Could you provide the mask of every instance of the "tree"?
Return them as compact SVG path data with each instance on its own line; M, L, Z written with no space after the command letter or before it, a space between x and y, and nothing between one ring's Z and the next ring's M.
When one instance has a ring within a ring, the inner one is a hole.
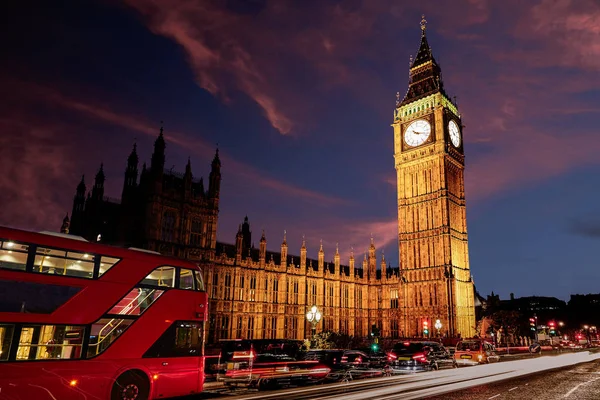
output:
M510 311L502 310L493 313L489 317L491 320L491 324L496 331L502 330L503 334L506 338L507 342L511 341L512 343L516 343L514 339L517 334L521 331L522 319L522 315L517 311Z

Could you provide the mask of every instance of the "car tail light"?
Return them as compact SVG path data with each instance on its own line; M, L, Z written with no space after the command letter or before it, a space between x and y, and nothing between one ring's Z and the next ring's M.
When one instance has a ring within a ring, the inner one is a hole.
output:
M391 352L389 353L388 354L388 361L393 361L393 360L397 359L397 355L395 353Z
M422 353L418 353L412 356L413 359L420 362L426 362L427 359L426 354Z
M326 366L322 365L318 365L310 370L311 375L312 375L318 378L323 378L327 376L331 370L331 369Z

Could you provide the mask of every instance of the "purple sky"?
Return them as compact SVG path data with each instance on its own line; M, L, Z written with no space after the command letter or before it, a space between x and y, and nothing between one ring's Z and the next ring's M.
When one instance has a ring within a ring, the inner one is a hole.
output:
M600 134L596 120L600 114L600 4L595 0L488 0L419 1L379 0L348 1L234 0L73 1L62 7L46 2L23 1L9 7L6 20L0 78L4 94L0 100L0 205L0 224L29 229L58 229L65 212L70 211L75 188L83 172L89 185L101 161L107 176L107 195L119 198L127 155L136 141L141 160L148 161L162 119L167 137L167 166L182 172L189 155L195 176L207 176L217 142L221 153L223 179L218 238L233 243L238 224L248 215L257 241L265 228L269 250L278 250L285 228L291 253L298 254L302 235L306 236L309 256L315 257L321 238L329 260L338 241L345 264L352 245L361 258L371 234L391 265L398 266L396 193L391 124L396 92L406 92L409 56L418 50L421 12L427 16L429 42L442 69L446 90L457 97L464 124L468 224L471 267L479 292L566 297L572 293L599 292L600 270L597 256L600 238Z

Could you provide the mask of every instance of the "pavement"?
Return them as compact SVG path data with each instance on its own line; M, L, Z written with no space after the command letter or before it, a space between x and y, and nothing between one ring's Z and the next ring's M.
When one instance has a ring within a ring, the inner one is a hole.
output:
M561 399L584 400L600 400L600 360L590 362L574 366L527 376L479 386L434 397L428 397L429 400L519 400L532 399L555 400Z

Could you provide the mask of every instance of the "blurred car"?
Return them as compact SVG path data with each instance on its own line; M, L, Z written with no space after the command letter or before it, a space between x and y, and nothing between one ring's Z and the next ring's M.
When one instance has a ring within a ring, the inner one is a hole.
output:
M372 377L383 376L383 368L373 368L371 358L364 352L357 350L328 350L321 349L319 350L309 350L303 358L306 361L315 361L331 370L325 379L328 381L337 381L349 379L358 379Z
M495 362L499 362L500 356L495 351L494 346L490 343L481 339L471 339L467 340L464 340L458 343L455 349L454 358L459 365L474 365Z
M455 368L458 366L456 362L445 347L439 343L428 341L404 341L396 344L388 355L389 372L394 374L429 371L444 368Z

